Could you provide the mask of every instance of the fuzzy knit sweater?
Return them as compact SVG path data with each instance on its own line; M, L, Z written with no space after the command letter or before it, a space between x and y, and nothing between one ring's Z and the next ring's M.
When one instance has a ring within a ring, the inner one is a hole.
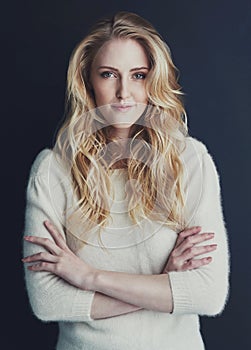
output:
M90 313L94 292L81 290L69 284L60 278L48 272L33 272L25 268L25 280L30 303L34 314L43 321L57 321L59 325L59 334L56 350L65 350L199 350L206 349L200 331L199 315L215 316L221 314L227 302L229 287L229 252L226 229L222 208L219 176L214 162L205 145L195 138L186 137L186 147L181 156L185 168L186 210L188 227L202 225L202 232L215 232L215 238L200 245L217 243L218 247L215 251L200 256L212 256L212 262L205 266L189 271L169 273L174 307L173 313L158 312L145 309L114 317L96 320L91 318ZM112 184L115 196L112 201L112 221L102 232L102 247L96 234L90 234L84 247L77 249L74 239L70 239L66 229L66 213L73 209L72 194L66 169L56 161L52 150L46 149L38 154L32 166L28 183L24 234L51 238L42 222L47 219L51 220L64 236L70 247L78 256L94 267L105 270L141 274L156 274L161 273L174 246L178 234L155 220L143 222L141 228L132 225L126 210L126 191L127 171L118 168L112 172ZM24 242L24 257L43 250L40 246Z

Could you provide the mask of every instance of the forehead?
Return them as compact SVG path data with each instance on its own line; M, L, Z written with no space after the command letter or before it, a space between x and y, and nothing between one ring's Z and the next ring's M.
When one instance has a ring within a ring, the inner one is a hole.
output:
M97 66L103 65L112 66L119 68L133 66L133 67L142 66L148 66L149 64L147 56L143 47L136 40L130 39L114 38L103 45L98 51L94 59L93 64Z

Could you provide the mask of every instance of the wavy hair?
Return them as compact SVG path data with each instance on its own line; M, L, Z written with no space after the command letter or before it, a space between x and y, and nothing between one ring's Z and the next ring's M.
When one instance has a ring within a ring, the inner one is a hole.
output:
M77 46L71 55L67 76L66 109L66 118L57 134L56 141L56 147L64 159L70 161L72 183L77 200L77 210L70 216L69 221L76 214L83 224L86 232L94 227L106 227L110 214L110 203L108 199L111 194L112 189L110 177L112 164L121 159L120 149L116 141L110 136L111 126L105 124L101 115L97 112L94 95L90 82L90 76L91 66L95 56L104 43L115 38L134 39L144 48L150 63L150 69L145 81L145 86L148 98L148 104L139 121L131 129L131 137L128 141L129 155L124 162L126 167L129 180L135 179L137 186L131 180L129 192L128 213L133 223L139 223L142 218L148 218L160 221L176 231L184 228L183 212L184 202L184 193L182 185L182 180L184 169L179 155L184 144L184 139L187 134L187 119L181 96L181 88L178 82L178 71L172 60L170 51L167 45L160 35L149 22L136 14L127 12L119 12L111 19L104 19L96 23L89 33ZM85 242L85 233L80 232L76 237Z

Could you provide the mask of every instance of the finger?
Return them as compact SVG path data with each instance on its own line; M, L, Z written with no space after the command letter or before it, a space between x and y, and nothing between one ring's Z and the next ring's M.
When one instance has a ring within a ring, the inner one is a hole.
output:
M54 272L55 266L55 264L47 262L39 262L41 263L34 264L27 267L29 270L34 271L41 271Z
M46 220L45 222L44 220L44 224L46 228L49 232L53 238L55 242L59 247L63 249L67 247L65 240L64 240L62 235L55 227L50 221Z
M24 238L25 240L34 244L40 245L53 254L58 255L60 254L61 250L51 239L34 236L25 236Z
M26 257L21 260L26 263L41 261L52 262L54 262L52 263L58 262L58 257L47 252L39 252L41 253L34 254Z
M212 257L205 257L205 258L193 260L190 260L185 263L184 264L182 268L183 271L195 269L208 264L211 263L212 259Z
M187 229L186 229L182 231L178 234L178 238L176 242L177 247L184 239L185 239L189 236L199 233L201 230L202 229L201 226L194 226L194 227Z
M181 256L182 259L187 260L194 258L196 256L204 254L208 252L214 251L217 247L217 244L211 244L213 245L209 245L198 247L196 247L188 248Z
M204 233L191 235L184 239L175 249L175 256L180 255L187 249L191 247L195 244L197 244L213 238L214 237L214 233L210 232L211 233Z

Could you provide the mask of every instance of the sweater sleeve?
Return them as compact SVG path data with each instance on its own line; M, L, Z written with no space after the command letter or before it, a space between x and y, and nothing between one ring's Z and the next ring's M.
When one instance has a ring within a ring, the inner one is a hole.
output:
M200 164L202 179L202 185L201 181L191 180L192 189L191 194L193 198L199 198L195 209L189 216L189 227L198 226L202 227L201 233L206 232L215 232L215 238L198 245L215 244L219 245L215 251L201 255L197 257L199 259L210 255L213 259L209 264L196 269L182 272L170 272L169 274L173 297L173 301L174 305L173 314L178 314L187 313L212 316L222 313L228 298L229 288L229 267L230 263L227 234L224 220L221 200L220 179L213 160L210 154L206 151L201 157L201 164ZM194 173L200 172L198 168ZM195 203L194 199L191 201ZM189 197L188 202L189 207Z
M31 306L34 313L38 318L44 321L91 321L90 312L94 292L81 290L69 284L64 280L53 274L45 271L37 272L29 271L26 266L24 267L26 288ZM49 233L42 223L46 220L50 220L65 237L64 230L64 220L63 213L66 200L63 188L63 182L58 181L58 172L48 166L48 158L50 158L52 152L48 150L43 150L36 159L31 170L26 193L26 205L24 231L24 235L33 235L52 239ZM40 246L24 241L23 246L23 253L25 257L45 250Z

